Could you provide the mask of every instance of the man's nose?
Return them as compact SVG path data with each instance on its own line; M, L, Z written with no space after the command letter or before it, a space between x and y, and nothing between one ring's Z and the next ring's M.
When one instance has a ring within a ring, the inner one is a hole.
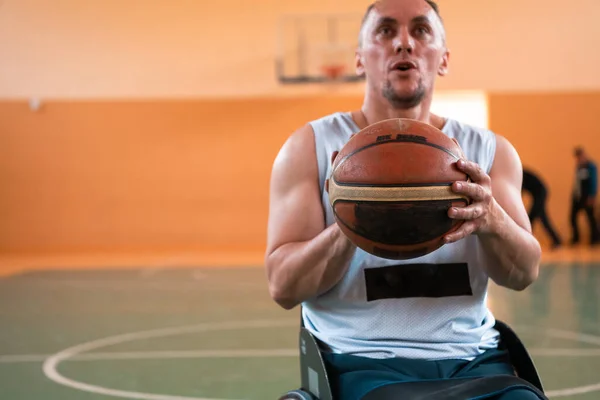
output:
M395 52L399 54L400 53L405 52L411 54L414 48L414 41L407 28L404 28L399 30L394 43Z

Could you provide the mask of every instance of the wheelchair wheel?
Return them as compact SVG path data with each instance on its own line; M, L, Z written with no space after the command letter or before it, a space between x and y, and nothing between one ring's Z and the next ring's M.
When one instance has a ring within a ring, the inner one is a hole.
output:
M288 392L278 399L279 400L318 400L313 396L309 393L302 390L296 390Z

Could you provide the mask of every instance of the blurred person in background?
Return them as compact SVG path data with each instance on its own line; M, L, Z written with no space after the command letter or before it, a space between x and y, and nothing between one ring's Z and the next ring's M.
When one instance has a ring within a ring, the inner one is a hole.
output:
M579 229L577 219L579 212L584 209L588 221L590 232L590 244L595 245L600 244L600 236L598 226L594 216L594 208L598 185L597 167L595 163L590 159L585 151L581 146L574 149L574 154L576 161L576 174L574 184L571 209L571 218L572 234L571 245L578 244L580 241Z
M525 168L523 170L523 175L522 190L529 193L532 197L532 204L528 213L529 218L532 225L533 226L535 220L539 218L549 236L551 237L553 249L560 247L562 242L552 225L547 214L546 207L548 195L548 191L547 187L540 177L530 170Z

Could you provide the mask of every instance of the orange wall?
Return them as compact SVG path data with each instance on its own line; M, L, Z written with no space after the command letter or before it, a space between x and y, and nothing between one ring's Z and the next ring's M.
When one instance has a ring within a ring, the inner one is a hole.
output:
M0 204L0 256L59 254L81 255L89 253L109 255L135 254L134 261L152 253L173 254L188 252L263 251L266 232L269 175L274 157L289 133L307 121L333 111L348 110L360 105L361 97L268 98L248 100L178 101L50 102L35 114L22 102L0 102L0 178L3 188ZM586 145L594 157L600 161L600 147L595 116L600 115L600 93L563 94L490 94L490 128L508 137L518 149L524 164L540 172L551 188L549 213L564 237L568 234L568 205L573 172L572 147L578 144ZM541 241L548 242L538 225L536 232Z
M264 249L268 201L268 182L273 159L288 135L307 121L328 112L353 108L360 104L360 98L266 99L249 101L55 102L47 104L37 113L30 112L25 102L0 102L0 181L3 187L0 205L0 254L80 253L97 252L112 253Z
M600 130L597 119L600 114L600 92L589 93L513 94L490 94L489 99L489 125L492 130L507 137L515 146L520 154L523 164L535 171L544 179L550 191L548 206L548 211L552 221L566 241L570 239L570 196L573 182L575 165L572 153L575 146L584 145L591 157L600 163ZM539 222L535 227L535 233L543 242L550 243ZM580 228L586 233L587 227L582 214ZM587 241L589 236L582 237Z

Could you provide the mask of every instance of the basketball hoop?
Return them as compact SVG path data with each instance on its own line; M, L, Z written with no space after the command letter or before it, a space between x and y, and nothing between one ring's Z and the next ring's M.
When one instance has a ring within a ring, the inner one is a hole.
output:
M324 75L328 80L333 81L331 82L336 81L343 76L346 66L342 64L326 64L321 67L321 70Z
M323 84L328 88L329 86L342 87L347 83L363 81L365 77L354 74L355 62L355 53L360 25L361 13L335 13L294 13L282 16L279 26L276 65L277 76L280 83L289 84Z
M326 85L335 87L342 86L343 83L350 68L349 62L351 61L352 51L350 45L345 43L340 43L324 42L320 47L318 57L318 67Z

